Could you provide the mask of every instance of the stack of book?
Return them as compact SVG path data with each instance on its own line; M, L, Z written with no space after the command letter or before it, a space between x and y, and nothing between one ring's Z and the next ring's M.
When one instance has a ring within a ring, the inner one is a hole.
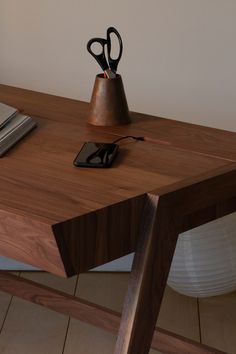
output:
M36 124L31 117L20 113L16 108L7 105L0 102L0 157L2 157L6 151L10 149L14 145L36 126Z

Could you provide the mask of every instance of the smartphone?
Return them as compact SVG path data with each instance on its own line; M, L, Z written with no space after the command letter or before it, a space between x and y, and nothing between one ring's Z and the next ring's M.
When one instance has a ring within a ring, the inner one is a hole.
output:
M73 164L78 167L88 167L103 168L110 167L118 151L119 147L119 145L112 143L85 142L78 154L74 160Z

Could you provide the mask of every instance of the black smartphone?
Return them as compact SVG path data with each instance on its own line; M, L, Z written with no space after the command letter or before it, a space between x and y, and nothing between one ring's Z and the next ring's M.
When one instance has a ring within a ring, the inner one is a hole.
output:
M85 142L78 154L74 160L73 164L78 167L88 167L103 168L110 167L118 151L119 147L119 145L112 143Z

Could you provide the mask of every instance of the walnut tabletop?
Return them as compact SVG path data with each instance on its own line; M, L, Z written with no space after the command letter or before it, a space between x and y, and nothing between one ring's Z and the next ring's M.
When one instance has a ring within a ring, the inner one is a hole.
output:
M141 292L143 288L151 289L149 285L145 287L147 276L156 265L159 285L151 285L163 291L165 285L178 234L183 231L217 218L235 210L236 184L236 133L219 130L138 113L131 113L132 123L128 125L112 127L96 127L86 123L88 103L12 87L0 85L0 101L13 106L34 118L38 127L0 159L1 170L0 213L0 254L4 256L28 263L47 271L65 277L83 272L135 251L137 256L133 266L139 273L127 296L126 305L129 309L122 321L122 333L136 323L136 316L143 312L143 300L130 303L131 293L137 291L144 300L148 295ZM110 142L125 135L144 136L146 141L125 140L120 142L120 151L111 168L103 169L75 168L72 162L85 141ZM162 295L149 314L153 319L151 329L143 346L137 341L132 339L132 334L119 336L116 353L126 353L139 354L146 353L162 297ZM163 261L156 260L153 254L155 247L163 252ZM164 270L163 264L168 264Z

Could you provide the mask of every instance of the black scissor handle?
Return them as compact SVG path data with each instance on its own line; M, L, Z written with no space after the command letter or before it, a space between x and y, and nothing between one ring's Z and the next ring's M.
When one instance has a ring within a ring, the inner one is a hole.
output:
M86 162L89 163L94 159L96 158L100 159L99 163L106 165L108 164L109 160L109 150L101 146L98 149L87 157Z
M87 49L90 54L94 57L103 70L104 71L108 69L109 67L109 66L106 59L105 52L105 45L107 44L107 40L106 40L102 38L93 38L87 42ZM94 43L98 43L101 45L102 49L101 53L99 54L94 53L91 48Z
M107 47L108 59L109 65L111 70L115 72L117 71L117 67L121 58L123 50L123 44L122 39L118 31L113 27L109 27L107 30ZM115 59L111 58L111 34L114 33L118 39L119 43L119 53L117 58Z

